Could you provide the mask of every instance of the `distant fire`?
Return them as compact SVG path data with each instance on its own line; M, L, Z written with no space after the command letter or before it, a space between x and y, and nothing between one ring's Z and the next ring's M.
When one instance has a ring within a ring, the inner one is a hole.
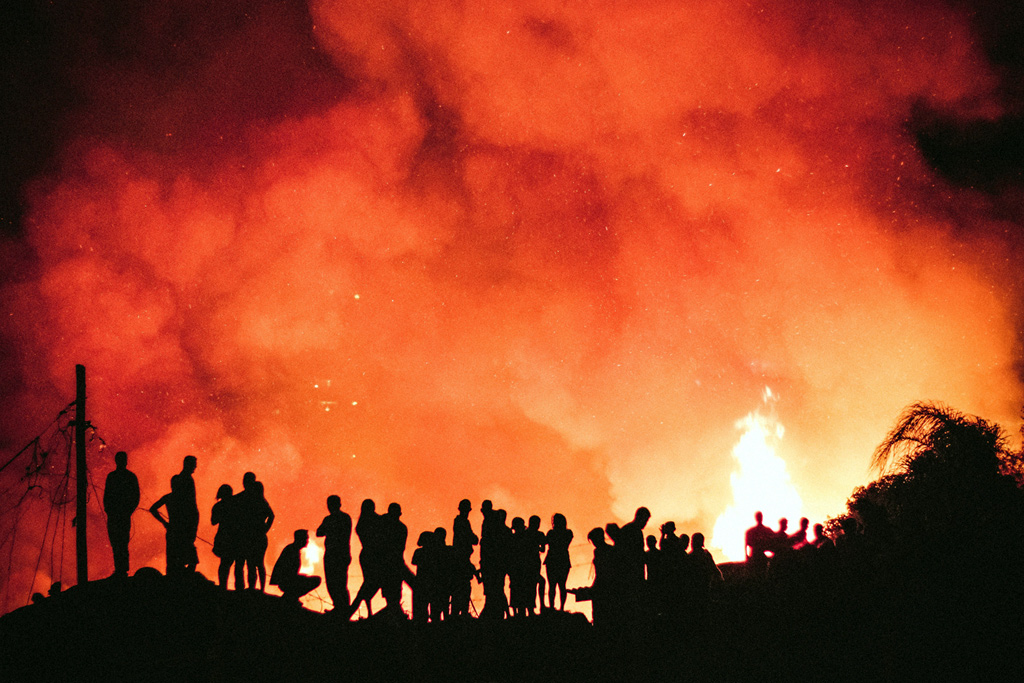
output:
M757 410L738 421L736 427L744 431L731 452L739 467L730 477L734 502L720 515L715 524L710 546L720 549L730 561L739 561L745 558L744 531L754 524L754 512L763 511L766 525L772 526L779 517L786 517L792 521L793 531L801 513L802 503L787 471L785 461L777 455L775 447L784 437L784 426L775 418L772 406L777 399L772 393L766 386L763 400L770 414L764 415Z

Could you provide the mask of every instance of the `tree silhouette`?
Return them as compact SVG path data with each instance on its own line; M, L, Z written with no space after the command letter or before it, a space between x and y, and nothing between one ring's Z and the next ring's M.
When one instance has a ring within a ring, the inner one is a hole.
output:
M951 473L990 475L994 472L1019 478L1021 471L1021 453L1008 448L1007 439L1000 427L979 417L968 415L938 403L917 402L905 409L892 429L873 454L872 465L882 474L904 473L910 476L926 476L937 467L940 471L947 470Z
M955 679L968 672L964 661L984 667L1000 667L1007 657L1000 644L1019 638L1019 606L1024 597L1024 587L1018 578L1024 561L1024 491L1020 488L1021 454L1008 446L1005 434L998 425L935 403L916 403L906 408L874 453L872 463L881 477L855 490L848 502L848 513L829 522L837 540L838 562L833 586L849 598L847 612L853 632L873 632L870 650L883 651L898 675Z
M943 554L956 547L994 552L999 545L1018 543L1024 499L1020 487L1021 453L1008 448L1006 436L998 425L939 404L918 402L908 407L874 453L872 464L883 476L871 484L855 491L848 507L872 542L884 544L895 542L905 549L917 547L930 553Z

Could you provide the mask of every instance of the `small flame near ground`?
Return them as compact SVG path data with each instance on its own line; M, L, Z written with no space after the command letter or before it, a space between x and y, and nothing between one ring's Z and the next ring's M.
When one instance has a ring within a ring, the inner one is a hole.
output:
M308 575L314 575L316 566L320 563L323 555L323 551L315 541L311 540L302 551L301 554L302 561L300 573Z
M729 561L742 561L745 557L744 532L754 524L754 513L761 510L764 514L765 524L773 528L780 517L788 517L795 532L802 507L802 501L791 481L784 460L776 454L776 448L784 436L784 428L775 415L774 407L779 398L766 386L763 395L765 414L756 409L735 424L742 434L731 452L739 465L730 478L734 500L717 519L709 546L719 549Z

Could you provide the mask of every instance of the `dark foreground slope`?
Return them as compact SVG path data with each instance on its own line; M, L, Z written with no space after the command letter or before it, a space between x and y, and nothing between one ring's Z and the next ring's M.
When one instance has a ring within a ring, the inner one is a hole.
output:
M261 594L224 592L200 577L185 583L171 582L155 573L120 581L96 581L0 617L0 681L100 681L268 681L505 681L874 680L1017 680L1022 660L1021 628L1011 617L1020 614L1020 606L1000 605L983 617L962 612L973 608L954 599L938 607L897 586L889 595L870 595L815 580L756 582L733 576L703 619L671 624L656 619L617 628L595 628L579 614L549 614L533 619L489 623L476 620L429 625L371 620L348 622L285 604L278 598ZM877 591L876 582L861 582Z

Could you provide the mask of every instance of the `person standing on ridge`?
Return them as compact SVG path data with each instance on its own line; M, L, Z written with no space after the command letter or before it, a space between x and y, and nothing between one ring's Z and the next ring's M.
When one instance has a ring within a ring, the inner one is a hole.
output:
M115 469L107 475L104 490L103 505L107 518L107 529L114 560L114 576L125 577L129 574L129 545L131 526L131 517L140 500L140 490L137 476L127 468L127 452L120 451L115 454Z
M411 572L405 563L404 556L408 535L408 528L401 520L402 511L399 503L391 502L386 513L379 518L379 528L381 535L382 547L381 558L382 562L380 579L381 591L386 603L385 612L396 617L404 617L401 606L402 583L411 580Z
M458 506L459 513L453 521L451 597L451 613L456 616L463 616L469 614L471 598L472 579L476 571L472 563L472 554L479 540L471 525L468 516L472 509L471 502L467 499L463 499Z
M549 609L555 609L555 600L559 590L561 591L561 602L558 609L564 612L566 596L566 585L571 565L569 550L573 537L573 532L567 528L567 519L560 513L554 513L551 522L551 529L546 535L546 542L548 549L544 562L546 570L548 589L548 605Z
M339 614L348 614L350 606L350 595L348 587L348 572L351 561L351 544L352 522L351 517L341 510L341 501L338 495L330 495L327 499L327 506L329 513L323 520L316 531L316 536L324 538L325 549L323 561L325 582L335 610Z
M756 525L745 531L745 552L748 571L753 575L761 577L765 575L768 563L766 552L770 549L771 542L774 536L774 532L763 524L763 515L762 511L756 511L755 516Z
M180 576L195 572L198 562L198 557L195 545L199 520L199 514L196 498L195 484L192 475L197 467L197 458L189 454L183 460L182 471L171 478L171 492L163 496L149 508L150 513L166 528L166 571L168 576ZM166 519L158 512L161 507L165 508L167 515Z

